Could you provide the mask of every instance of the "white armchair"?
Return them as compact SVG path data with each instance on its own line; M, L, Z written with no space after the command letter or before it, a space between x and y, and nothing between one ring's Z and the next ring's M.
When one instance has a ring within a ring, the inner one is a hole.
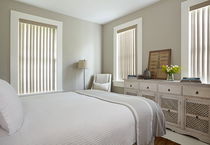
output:
M111 90L111 79L112 75L110 74L96 74L94 77L93 83L91 89L100 90L106 91L110 92Z

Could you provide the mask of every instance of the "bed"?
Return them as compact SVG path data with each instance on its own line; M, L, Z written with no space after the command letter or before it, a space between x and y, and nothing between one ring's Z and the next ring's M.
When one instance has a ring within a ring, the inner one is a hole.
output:
M136 143L139 145L146 145L153 144L154 138L156 136L161 136L165 134L165 121L164 116L159 106L155 103L142 97L137 97L94 90L82 90L84 91L55 93L21 97L24 113L24 121L19 131L9 136L7 134L4 130L0 129L0 145L132 145Z

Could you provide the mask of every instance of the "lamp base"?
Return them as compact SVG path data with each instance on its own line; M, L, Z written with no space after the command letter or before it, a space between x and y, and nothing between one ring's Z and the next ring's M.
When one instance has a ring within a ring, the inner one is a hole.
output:
M84 79L83 77L84 81L84 90L86 90L86 88L85 83L86 85L85 78L86 80L85 75L85 68L84 71Z

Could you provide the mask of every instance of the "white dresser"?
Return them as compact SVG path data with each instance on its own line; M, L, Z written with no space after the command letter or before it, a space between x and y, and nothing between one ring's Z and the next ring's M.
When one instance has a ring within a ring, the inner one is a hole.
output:
M132 95L141 96L152 100L158 103L161 107L165 116L166 120L166 126L176 132L193 136L201 140L210 144L210 85L205 84L189 83L183 83L176 81L152 80L125 80L124 87L124 93L128 95Z

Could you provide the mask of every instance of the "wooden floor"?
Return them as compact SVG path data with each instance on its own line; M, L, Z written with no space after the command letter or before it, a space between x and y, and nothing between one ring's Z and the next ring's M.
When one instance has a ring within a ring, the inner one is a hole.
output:
M181 145L177 143L165 138L161 137L156 137L154 145ZM135 143L134 145L136 145Z
M155 145L181 145L177 143L165 138L161 137L156 137L155 141Z

